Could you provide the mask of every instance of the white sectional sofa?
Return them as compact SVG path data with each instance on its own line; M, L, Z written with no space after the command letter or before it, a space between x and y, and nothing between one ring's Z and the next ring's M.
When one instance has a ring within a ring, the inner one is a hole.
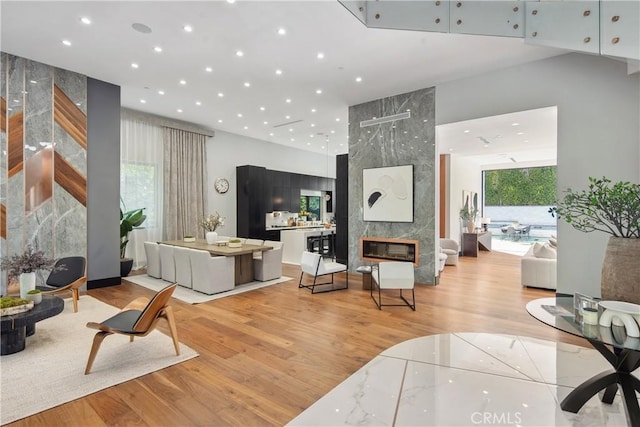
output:
M535 243L521 259L521 286L541 288L556 290L557 284L557 252L554 246L547 244Z

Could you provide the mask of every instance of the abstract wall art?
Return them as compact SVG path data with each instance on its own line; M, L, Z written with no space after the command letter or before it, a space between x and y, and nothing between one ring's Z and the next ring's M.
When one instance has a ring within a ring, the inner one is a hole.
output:
M413 222L413 165L404 165L402 166L363 169L363 221Z

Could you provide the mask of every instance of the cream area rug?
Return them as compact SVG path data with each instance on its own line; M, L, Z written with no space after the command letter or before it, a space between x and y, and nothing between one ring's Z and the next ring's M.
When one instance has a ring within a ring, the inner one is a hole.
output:
M233 290L222 292L217 294L209 295L181 286L177 286L172 296L180 300L190 304L194 304L201 303L257 289L288 281L292 278L285 276L281 276L280 278L264 282L256 281L250 282L246 284L236 286ZM167 286L169 282L151 277L145 274L126 277L125 280L153 290L158 291Z
M131 343L127 336L113 335L105 338L95 360L90 375L83 375L94 335L98 331L85 327L89 321L102 322L120 310L84 294L79 300L79 312L74 314L72 300L66 298L64 311L58 315L36 323L36 333L26 339L26 346L23 351L0 357L1 394L0 403L0 421L3 425L115 385L199 356L195 351L184 344L180 344L181 356L176 356L171 338L157 330L142 338L136 339Z

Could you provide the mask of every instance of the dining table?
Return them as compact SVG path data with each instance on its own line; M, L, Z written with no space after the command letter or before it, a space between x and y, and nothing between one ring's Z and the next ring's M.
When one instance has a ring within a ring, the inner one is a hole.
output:
M208 244L206 240L202 239L197 239L192 242L186 242L183 240L172 240L161 242L163 244L174 246L208 251L213 256L230 256L235 258L234 285L244 284L253 281L253 254L257 252L261 252L273 249L273 246L267 245L242 244L240 247L230 247L227 242L219 244Z

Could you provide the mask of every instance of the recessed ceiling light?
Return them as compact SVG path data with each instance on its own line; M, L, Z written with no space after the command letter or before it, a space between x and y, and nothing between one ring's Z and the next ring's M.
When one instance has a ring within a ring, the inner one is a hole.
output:
M268 124L268 121L264 121L263 124L266 125Z
M290 140L291 142L295 142L295 138L291 138Z
M196 100L195 105L200 106L203 104L199 101L197 101Z
M525 133L523 132L517 132L517 135L522 135Z
M136 63L131 63L131 67L135 69L138 69L139 67L140 66Z
M258 108L262 111L265 111L265 107L263 106L262 106Z
M310 138L314 138L314 135L312 134L309 135Z
M321 145L321 149L324 149L325 148L324 144L322 147Z
M316 94L322 94L322 89L317 89L316 92Z
M336 122L340 122L340 118L336 118L336 120L335 118Z
M66 46L71 46L71 42L70 41L65 39L66 40L62 40L62 43Z
M187 81L186 83L186 80L182 79L184 80L180 80L179 83L182 85L186 85Z
M213 71L212 67L207 66L205 69L206 72L211 73Z
M223 123L223 120L222 119L218 119L217 122L219 123Z
M331 130L330 133L335 134L335 130Z
M243 117L242 113L238 113L237 116L238 118L242 118Z
M234 4L236 0L225 0L228 2L226 3L233 4Z
M83 17L80 19L82 23L86 25L90 25L92 21L91 20L89 17Z
M309 142L307 142L307 145L309 146L312 144Z
M37 84L37 81L33 80L30 80L30 83L35 84Z
M159 53L163 51L162 47L158 46L155 46L154 49L155 52Z
M277 33L280 35L285 35L287 31L286 30L285 28L281 27L277 30Z
M289 130L288 128L289 132L293 132L293 128L289 128Z
M315 107L314 109L313 107L311 110L312 113L315 113L316 111Z
M312 122L310 126L313 127L317 126L313 123Z
M489 144L484 144L484 147L487 148L489 147Z
M144 104L145 102L146 104L146 100L145 99L141 99L140 102Z
M510 125L514 126L518 126L520 124L517 122L515 122Z
M248 126L244 126L244 129L247 130L248 128Z
M220 92L218 93L218 97L224 97L224 93Z
M177 108L177 112L179 113L182 113L183 111L183 110L179 108L178 110Z
M251 83L249 82L245 82L244 85L246 87L250 87L251 85Z
M318 52L317 55L317 59L323 59L324 57L324 53L320 52Z
M286 119L290 119L290 115L286 115L285 118Z
M470 133L470 130L464 130L464 133Z
M275 72L276 75L282 75L282 70L280 69L276 69Z
M455 150L453 148L449 148L449 152L453 152Z
M288 98L284 101L287 103L291 103L292 101L292 100Z
M244 56L244 52L240 50L239 50L237 51L236 52L236 56L240 57Z
M274 133L272 132L268 134L270 135L268 136L274 136Z
M184 25L183 28L184 31L190 33L193 31L193 27L191 25L187 24L188 25Z
M362 82L362 78L361 77L357 77L356 76L355 81L359 83L360 82Z

